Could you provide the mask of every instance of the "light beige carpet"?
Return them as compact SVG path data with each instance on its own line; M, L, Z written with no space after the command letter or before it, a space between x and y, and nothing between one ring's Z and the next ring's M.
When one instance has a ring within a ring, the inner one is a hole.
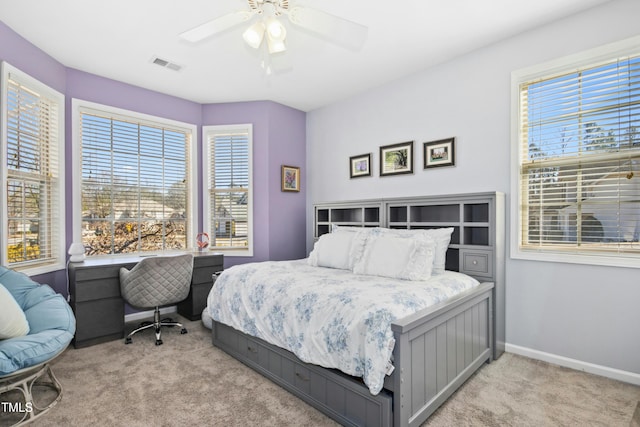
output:
M150 331L135 335L132 345L124 345L122 341L115 341L81 349L70 348L52 364L53 371L64 387L64 398L48 413L31 425L38 426L335 426L334 422L278 386L211 345L210 331L197 322L185 321L189 333L181 336L177 328L162 331L164 345L156 347ZM640 398L640 387L532 360L507 353L494 363L484 366L426 422L424 426L630 426ZM8 414L0 412L0 426L8 425Z

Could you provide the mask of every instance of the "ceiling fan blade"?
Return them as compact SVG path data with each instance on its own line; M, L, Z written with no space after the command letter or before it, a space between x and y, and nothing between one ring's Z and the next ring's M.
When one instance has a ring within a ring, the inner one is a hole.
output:
M288 12L289 19L292 23L310 31L333 43L347 48L353 50L359 50L363 45L367 37L368 27L349 20L316 9L305 7L293 7Z
M230 13L214 19L185 32L181 33L179 36L183 39L193 43L198 42L213 35L217 34L249 20L253 14L253 12L247 11L237 11L239 12Z

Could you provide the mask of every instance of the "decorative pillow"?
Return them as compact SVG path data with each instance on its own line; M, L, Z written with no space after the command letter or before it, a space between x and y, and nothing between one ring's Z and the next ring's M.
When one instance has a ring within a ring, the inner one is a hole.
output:
M433 268L433 274L441 274L445 272L446 254L454 228L452 227L446 227L448 228L443 228L423 230L426 234L434 239L435 243L435 248Z
M448 228L426 229L413 229L409 230L405 229L396 229L380 228L372 229L373 234L383 235L387 234L407 238L422 238L419 236L426 236L432 238L435 242L435 246L433 258L433 269L432 274L442 274L445 270L446 254L450 241L451 235L454 230L453 226Z
M349 270L353 268L355 261L360 257L366 238L362 232L355 233L349 232L337 232L322 235L314 245L314 248L310 254L308 260L309 265L315 266Z
M354 273L410 280L426 280L432 275L433 258L435 243L433 239L427 236L409 239L404 237L388 234L372 235L367 240L366 246L362 258L356 262L353 268Z
M355 226L343 226L333 223L331 225L331 233L346 233L353 234L353 239L349 255L350 259L349 261L350 269L352 269L356 262L362 257L368 236L369 236L371 228L367 228Z
M8 339L23 336L28 334L30 329L25 315L21 308L8 290L0 283L0 339Z

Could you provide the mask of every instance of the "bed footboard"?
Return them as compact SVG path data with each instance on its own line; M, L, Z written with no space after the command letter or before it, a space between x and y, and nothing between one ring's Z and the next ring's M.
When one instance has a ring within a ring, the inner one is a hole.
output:
M484 363L492 360L493 349L492 298L493 283L482 283L479 287L465 293L452 300L429 308L392 324L392 328L396 341L394 352L394 361L395 369L393 377L394 401L394 426L419 426L461 385Z

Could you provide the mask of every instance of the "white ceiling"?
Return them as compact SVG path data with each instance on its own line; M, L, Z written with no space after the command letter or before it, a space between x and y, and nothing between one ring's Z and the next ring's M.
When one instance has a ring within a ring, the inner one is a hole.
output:
M260 54L244 44L241 34L248 27L246 23L195 44L179 39L179 34L209 20L229 13L248 8L246 0L0 0L0 20L26 39L66 66L204 104L241 101L271 100L305 111L310 111L519 33L612 0L290 0L290 4L315 8L368 26L368 37L362 49L354 52L328 42L287 22L287 70L266 77L260 66ZM184 67L177 72L151 63L155 55Z

